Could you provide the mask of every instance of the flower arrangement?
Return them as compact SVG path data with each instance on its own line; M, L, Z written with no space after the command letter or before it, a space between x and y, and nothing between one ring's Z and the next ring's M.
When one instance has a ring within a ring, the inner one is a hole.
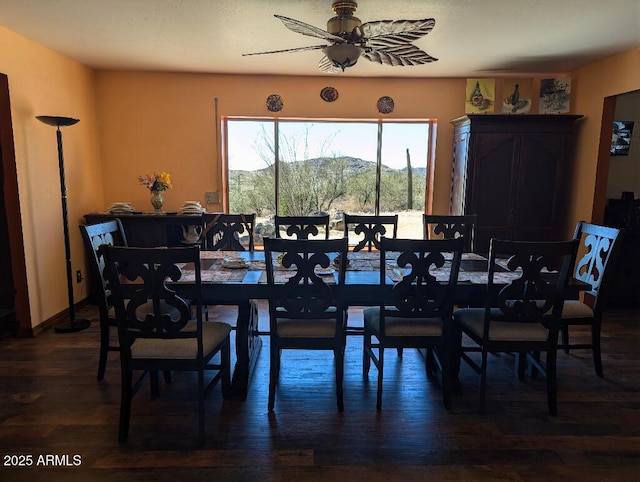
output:
M138 180L140 184L144 186L151 191L154 192L154 191L161 192L171 188L172 187L171 178L169 173L163 171L159 173L154 172L153 175L147 175L139 176Z

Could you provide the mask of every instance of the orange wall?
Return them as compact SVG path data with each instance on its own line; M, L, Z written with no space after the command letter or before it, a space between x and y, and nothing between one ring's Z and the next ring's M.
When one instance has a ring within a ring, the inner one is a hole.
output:
M584 115L577 140L572 189L572 203L570 207L570 217L577 221L582 219L601 222L606 192L606 178L608 171L608 145L605 157L601 156L599 169L598 151L603 123L603 106L605 98L640 89L640 47L589 65L574 72L575 92L574 111ZM603 190L602 195L595 193L596 179ZM607 125L609 138L605 141L610 143L611 126Z
M150 210L149 192L137 183L137 175L165 170L171 173L174 188L165 193L165 210L177 210L185 200L199 200L205 205L205 191L220 191L222 187L215 132L216 119L214 97L218 97L219 115L273 117L264 104L267 96L276 93L283 97L284 107L280 114L284 117L329 118L378 118L377 101L383 95L390 95L395 101L395 111L384 118L410 119L436 118L439 124L436 159L436 188L434 210L440 213L448 213L452 138L451 119L464 114L465 79L383 79L266 77L165 73L99 72L97 76L98 112L101 129L105 203L104 208L115 201L131 201L136 209ZM339 91L339 99L331 104L320 99L320 90L329 84ZM221 205L208 205L209 210L219 210Z
M77 225L83 213L94 210L103 204L95 110L94 75L93 71L57 53L0 26L0 71L8 76L10 91L16 162L25 251L25 259L32 325L35 326L67 308L67 291L57 150L55 128L47 126L36 120L35 115L59 115L81 118L80 123L63 131L72 251L73 270L80 269L86 274L83 248ZM74 284L76 302L87 296L86 284Z
M137 181L138 175L160 171L171 172L174 188L164 195L166 210L178 210L185 200L198 200L205 206L205 192L222 190L222 172L216 139L215 97L218 99L219 116L275 117L265 106L267 96L274 93L283 96L284 108L277 114L286 117L352 119L375 119L381 116L377 111L377 100L384 95L392 96L395 103L394 113L382 117L392 119L436 119L438 123L436 150L435 186L433 212L439 214L448 213L449 208L453 129L449 121L464 114L465 79L413 79L321 77L248 76L203 74L102 71L96 73L98 106L105 195L102 209L106 209L112 202L129 201L139 210L150 210L149 193ZM338 100L329 104L320 98L320 90L326 86L334 86L339 92ZM504 79L496 79L496 99L502 98ZM208 210L220 210L222 205L207 205ZM539 89L539 79L534 79L533 90ZM537 99L533 98L533 108L537 110Z

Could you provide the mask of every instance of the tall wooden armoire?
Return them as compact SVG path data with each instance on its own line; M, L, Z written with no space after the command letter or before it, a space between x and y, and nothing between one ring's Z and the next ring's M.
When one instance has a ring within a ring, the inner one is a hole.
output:
M470 115L453 119L454 133L453 160L450 214L477 214L478 220L475 237L476 252L487 254L490 238L516 240L558 240L566 238L568 228L566 224L567 192L571 184L570 178L576 120L583 116L577 115Z

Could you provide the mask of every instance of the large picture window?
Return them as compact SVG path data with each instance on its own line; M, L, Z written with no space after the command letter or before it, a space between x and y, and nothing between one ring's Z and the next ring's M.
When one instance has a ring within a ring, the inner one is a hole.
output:
M275 215L306 215L329 213L333 221L331 237L342 237L340 219L343 212L355 214L399 214L398 236L410 238L422 237L422 214L429 209L434 166L432 156L434 143L435 121L429 120L407 122L374 120L370 121L337 121L321 120L224 118L227 188L224 199L225 209L231 213L256 213L262 235L271 235L269 218Z

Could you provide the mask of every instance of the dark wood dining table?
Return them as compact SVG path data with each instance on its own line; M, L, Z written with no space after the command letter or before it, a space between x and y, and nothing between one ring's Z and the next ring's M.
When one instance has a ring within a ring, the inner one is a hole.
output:
M235 340L236 362L233 373L231 392L234 397L246 397L249 383L262 343L258 330L258 321L250 300L269 298L269 289L266 278L264 251L245 252L201 251L201 264L202 292L206 304L238 305L238 313ZM394 262L393 253L389 253L387 261L387 273L385 286L380 284L380 256L378 252L349 253L344 290L342 294L348 305L355 306L378 305L385 291L402 277L402 271ZM454 302L462 306L484 306L486 296L487 272L487 258L473 253L465 253L462 258ZM173 285L179 294L192 299L195 276L193 267L182 265L182 279ZM571 280L567 298L577 298L580 291L589 289L589 285L576 280ZM496 278L506 283L520 275L504 269L496 273ZM448 269L446 265L437 271L436 276L448 277Z

